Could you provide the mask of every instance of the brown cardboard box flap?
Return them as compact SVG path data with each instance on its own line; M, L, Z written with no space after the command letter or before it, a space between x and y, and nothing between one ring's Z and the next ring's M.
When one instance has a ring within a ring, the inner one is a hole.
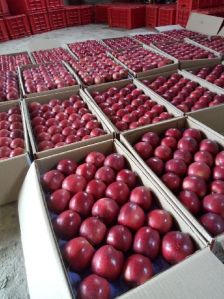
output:
M207 35L216 35L219 31L223 23L223 18L219 17L213 16L197 13L191 13L190 18L189 16L188 22L186 26L186 29L201 33Z
M173 268L171 268L143 285L122 296L122 299L141 299L145 298L156 299L223 299L224 289L224 268L222 263L212 254L208 248L207 248L197 253L190 258L185 260L185 262L180 264Z

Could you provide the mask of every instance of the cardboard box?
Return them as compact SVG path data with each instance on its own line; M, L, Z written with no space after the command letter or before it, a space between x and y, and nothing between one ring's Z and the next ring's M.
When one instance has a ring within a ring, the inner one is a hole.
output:
M121 141L135 158L137 159L142 166L147 172L149 177L153 178L161 192L162 193L168 195L171 204L178 208L201 234L211 246L216 255L224 260L224 253L219 244L215 244L214 239L203 227L189 211L185 208L174 194L162 181L148 166L145 162L135 150L133 146L141 137L145 133L151 131L160 134L166 130L173 127L180 128L193 128L198 129L203 132L206 137L218 142L224 148L224 139L214 134L214 132L196 122L192 119L188 119L187 117L183 117L175 120L170 120L165 123L143 128L138 128L130 132L126 132L120 135L120 139ZM220 235L222 242L224 239L224 233Z
M159 104L163 105L166 107L167 111L174 115L174 117L179 117L183 115L183 112L182 112L178 109L160 97L159 97L155 94L150 93L146 88L142 88L142 87L137 80L129 79L126 80L124 80L106 84L99 86L92 86L85 89L85 93L84 95L81 91L82 96L86 98L86 100L88 100L98 109L100 116L100 117L107 125L110 129L110 130L115 132L118 133L120 132L117 128L112 122L109 118L101 109L94 100L91 95L94 91L97 91L102 92L106 90L111 87L115 87L120 88L126 86L126 85L131 83L135 84L136 87L142 89L144 93L144 94L148 95L151 99L155 101Z
M223 23L223 18L197 13L191 13L187 23L186 28L183 27L179 25L173 25L157 27L156 28L159 32L163 32L171 30L185 29L207 35L216 35L219 31Z
M22 185L23 181L31 163L29 155L29 147L27 134L25 125L25 121L22 112L21 113L23 124L24 137L25 145L25 149L23 154L15 157L0 161L0 187L1 193L0 202L0 206L17 200L19 191ZM17 105L21 107L19 101L9 102L0 104L0 112L4 112Z
M74 78L77 82L77 84L72 86L65 87L63 88L50 90L42 92L31 93L27 94L24 86L24 82L22 74L23 70L25 70L31 68L37 68L41 65L33 64L35 65L29 65L21 67L18 70L18 72L20 84L22 91L23 96L27 98L44 95L47 95L52 94L56 92L60 92L73 91L76 86L80 85L80 82L77 76L76 76L74 72L72 72L72 74ZM64 62L62 62L62 63L68 71L70 74L71 72L71 70L68 65ZM55 64L53 63L48 63L53 65Z
M196 76L191 74L190 72L186 72L185 70L179 70L175 71L171 71L163 73L157 75L147 76L136 79L134 79L134 84L138 84L139 88L143 89L143 90L148 92L149 96L155 96L161 100L165 101L166 102L173 107L174 107L179 111L184 113L168 101L147 86L141 81L144 80L148 80L152 82L153 80L159 76L169 77L172 74L177 72L178 73L184 77L190 79L188 80L194 81L198 83L202 86L217 94L222 94L224 93L224 89L221 89L216 86L212 84L208 84L208 82L204 80L203 80ZM211 109L213 107L209 107L198 110L196 111L203 111ZM215 65L218 63L212 62L210 61L208 65ZM189 70L193 70L194 68L190 67L192 68L188 68ZM187 114L191 113L192 112L188 112Z
M202 111L197 111L189 113L189 119L193 118L196 121L200 123L200 124L210 128L210 129L214 130L214 134L220 134L224 139L224 119L223 121L224 113L224 104L218 106L212 107L208 110Z
M28 55L30 60L31 64L35 62L34 61L32 57L28 51L24 51L22 52L18 52L10 53L6 54L8 53L0 54L0 56L10 56L8 57L12 56L16 56L21 54L25 54Z
M135 77L139 77L156 74L172 70L177 70L178 66L178 61L176 58L172 57L169 55L166 54L168 53L163 52L156 48L147 46L148 45L143 45L142 47L146 50L158 54L167 58L173 61L173 63L168 65L150 70L142 72L138 72L138 73L135 72L129 68L122 62L113 55L114 54L108 53L117 63L118 63L127 69L131 75Z
M89 144L93 144L99 142L113 138L113 131L109 129L100 117L97 111L93 105L82 96L78 87L77 87L72 90L64 92L51 94L32 98L28 98L24 100L23 105L26 120L27 128L30 139L33 154L35 158L41 158L49 156L66 151L84 146ZM102 127L107 134L101 136L82 141L77 142L60 147L46 150L42 151L38 151L38 149L31 124L30 113L29 115L28 104L34 102L38 102L43 104L48 103L51 99L56 98L60 100L68 99L71 95L77 95L78 93L86 104L90 111L96 116L98 121L102 124Z
M197 66L202 66L207 63L208 59L208 58L204 59L200 59L184 60L177 60L179 61L179 68L183 68ZM152 44L151 47L155 49L157 51L162 54L166 54L170 59L178 59L167 53L159 48L159 45ZM212 62L210 63L220 63L221 61L221 56L213 58L211 58L208 60ZM194 44L195 46L194 42L188 39L188 40L185 41L185 43ZM200 44L198 44L197 47L202 48Z
M203 67L210 67L214 66L218 64L217 62L211 62L206 64L202 66L188 67L184 68L186 69L182 69L182 73L185 77L190 78L195 81L199 82L202 86L206 86L210 89L217 90L215 91L221 94L223 94L224 93L224 89L206 80L201 78L196 75L195 75L191 72L194 71L201 69Z
M206 46L200 43L200 41L195 41L192 39L190 39L186 38L185 41L195 45L195 46L205 49L207 51L212 52L215 56L223 58L224 54L224 53L220 52L217 51L213 49L208 46Z
M77 149L35 161L32 165L22 187L19 198L19 216L22 242L25 260L30 297L33 299L49 299L74 298L66 269L64 266L57 241L53 231L43 191L40 182L40 175L49 170L61 159L73 159L79 162L91 151L99 151L106 154L113 152L117 152L125 156L131 169L140 177L143 184L151 189L157 199L158 204L171 213L178 224L181 230L189 234L195 242L196 246L199 250L179 264L156 276L141 286L130 291L119 298L146 298L150 292L150 298L157 298L169 299L180 298L180 294L183 299L195 298L211 299L211 293L213 299L221 299L220 294L223 295L224 287L223 283L224 267L205 245L205 241L198 233L183 214L178 212L169 202L166 195L162 194L151 179L145 175L145 171L136 160L134 160L128 151L117 141L108 140L107 141ZM32 191L32 200L30 200L30 194ZM179 280L178 289L176 286Z

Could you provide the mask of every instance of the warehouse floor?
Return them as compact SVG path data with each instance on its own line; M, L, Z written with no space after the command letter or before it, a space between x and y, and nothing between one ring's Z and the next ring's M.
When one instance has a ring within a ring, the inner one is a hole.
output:
M17 211L17 204L14 203L0 208L0 299L25 299L29 297L27 287L26 277L20 237L19 225ZM41 43L44 44L48 41L52 42L55 46L62 46L68 43L81 40L94 39L100 39L108 37L117 37L136 32L146 32L150 29L142 28L128 31L124 29L112 29L105 25L96 25L88 25L70 28L49 32L18 40L9 41L0 45L0 54L12 53L22 51L28 51L35 44L41 48Z

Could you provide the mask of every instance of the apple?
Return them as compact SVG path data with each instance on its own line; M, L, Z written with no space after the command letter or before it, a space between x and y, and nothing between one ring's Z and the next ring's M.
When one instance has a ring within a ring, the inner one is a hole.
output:
M85 178L83 176L75 174L71 174L64 179L62 183L62 188L74 194L84 190L87 184L87 182Z
M137 181L137 177L135 173L128 169L124 169L120 171L119 171L116 177L116 181L125 183L129 188L134 188L134 185L135 187Z
M71 240L66 243L63 249L63 256L65 260L68 264L72 271L78 272L78 273L86 269L90 265L92 258L94 254L94 249L92 245L83 237L78 237Z
M71 199L69 203L69 209L75 211L81 215L81 216L86 217L89 215L90 215L92 207L94 203L94 199L92 195L88 193L81 191L77 193L71 198Z
M185 164L189 165L192 161L192 155L189 151L183 150L178 149L178 150L175 151L173 155L174 160L175 159L182 160L186 163Z
M125 168L125 159L121 154L117 153L113 153L113 154L108 155L105 160L104 162L104 166L106 166L110 167L116 171L119 171Z
M124 262L124 256L122 252L115 249L113 246L109 245L105 245L101 247L95 252L95 253L92 259L91 266L93 273L94 273L100 276L109 280L116 280L120 275L121 274Z
M207 139L203 139L200 144L199 149L200 147L200 151L207 151L213 155L217 155L217 154L219 150L218 144L214 141Z
M184 178L183 182L182 187L184 190L188 190L193 192L200 197L206 196L205 195L207 191L207 188L205 180L202 179L202 178L194 176L188 176Z
M95 202L92 208L92 215L99 218L99 219L107 225L110 225L114 223L117 217L119 211L119 207L117 203L113 199L109 198L101 198Z
M215 213L219 215L223 218L224 218L224 196L223 194L219 194L215 193L214 194L210 194L204 197L203 200L203 208L206 212L210 212Z
M154 154L155 156L163 161L167 161L171 159L172 155L172 151L171 148L165 145L161 145L157 147L156 148L154 152Z
M200 222L204 227L212 236L216 236L223 233L224 231L224 220L220 215L210 212L201 216L199 220L200 220Z
M124 266L123 274L125 282L129 285L134 286L138 286L144 283L151 278L152 278L154 273L152 264L150 260L151 259L149 259L143 255L139 254L134 254L130 256L129 256Z
M153 150L150 144L146 142L139 142L135 144L134 148L140 155L143 159L147 159L152 156Z
M190 163L188 170L188 175L191 176L196 176L201 178L205 180L209 180L211 173L210 167L205 163L203 162L195 162L191 164Z
M216 180L212 182L211 185L211 191L215 193L222 194L224 194L224 181L222 180Z
M167 172L171 172L179 176L184 176L186 174L187 170L187 166L183 160L179 159L172 159L168 161L167 161L165 165L165 169ZM189 168L188 171L189 173Z
M194 157L194 161L197 162L202 162L206 163L209 167L212 167L213 163L214 163L212 154L207 151L197 151L199 152L195 153Z
M153 148L157 147L160 143L160 139L157 133L153 132L148 132L146 133L142 136L141 141L149 143Z
M80 230L79 229L80 236L84 237L94 246L99 245L103 240L106 234L107 229L104 223L97 218L95 217L90 217L86 219L81 223Z
M90 299L94 298L99 299L110 299L110 286L107 280L95 274L91 274L83 279L79 286L77 298L80 299Z
M136 204L132 202L128 202L121 207L118 217L118 223L121 225L127 226L129 228L134 231L138 230L144 223L145 219L145 217L144 212L142 208Z
M152 170L153 171L158 175L161 175L163 173L164 167L164 162L160 159L157 157L152 157L147 160L146 159L146 163Z
M47 172L42 176L42 183L45 189L53 191L60 189L63 184L65 178L63 174L60 171L56 170L51 170ZM67 188L62 187L65 189Z
M158 256L160 247L160 236L157 230L153 229L150 227L141 227L136 233L134 238L133 247L134 252L137 253L142 254L148 257L152 260L156 258Z
M215 166L213 170L213 176L214 180L220 180L224 181L224 167L222 166Z
M96 168L94 164L90 163L83 163L78 166L76 170L76 174L85 178L87 182L88 181L89 181L94 178L94 176L96 172Z
M184 190L182 191L181 191L178 197L182 204L193 214L198 214L201 210L201 203L197 195L193 192L189 190Z
M77 163L73 160L66 159L59 161L57 165L57 170L59 170L61 172L65 175L69 175L75 173L77 167Z
M216 156L215 161L215 165L218 166L223 166L224 168L224 151L219 152Z
M67 210L58 215L57 217L54 221L53 223L53 227L55 232L58 237L64 240L69 240L73 238L77 235L81 222L81 218L78 213L74 212L76 211Z
M124 183L119 181L118 182L114 182L109 185L106 189L105 194L107 197L112 199L116 201L119 205L123 205L128 200L130 191L129 190L128 186Z
M71 198L71 197L70 193L66 190L62 189L57 189L59 190L56 190L52 193L47 201L48 207L52 212L57 213L57 214L62 212L68 208L69 202Z
M112 227L111 227L107 235L106 242L108 245L112 245L115 249L125 252L129 250L131 246L132 242L132 235L129 229L126 227L122 225L116 225Z
M195 138L190 137L186 136L188 137L183 137L179 140L177 145L178 149L185 151L189 151L191 153L195 153L197 151L198 147L198 146L197 142ZM200 150L202 150L201 147Z
M162 240L162 254L164 258L168 263L172 264L176 264L180 262L193 253L195 249L194 250L194 245L190 237L187 233L185 233L178 231L171 231L164 235L164 236Z
M129 200L134 203L137 204L145 210L147 210L152 206L153 202L153 195L151 191L147 188L144 186L138 186L131 191Z
M164 234L171 230L171 229L173 225L173 219L171 215L168 211L161 209L154 209L147 214L147 224L153 229L157 231L161 234Z
M161 178L165 185L174 192L179 190L181 186L181 178L177 175L171 172L168 172L164 174Z
M107 166L104 166L100 168L96 171L95 175L95 179L103 181L105 184L109 184L113 182L114 181L116 176L115 172L112 168Z

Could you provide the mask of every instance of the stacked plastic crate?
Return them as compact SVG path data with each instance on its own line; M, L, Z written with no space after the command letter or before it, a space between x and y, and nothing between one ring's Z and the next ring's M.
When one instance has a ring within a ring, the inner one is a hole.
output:
M9 37L5 23L5 20L4 22L3 18L9 15L9 11L8 6L6 0L0 0L0 42L1 42L9 40Z
M161 26L172 25L176 24L176 5L164 5L159 8L158 17L158 26Z
M63 28L67 26L66 19L66 15L65 11L64 4L63 0L46 0L46 5L48 13L49 21L51 30L53 30Z

